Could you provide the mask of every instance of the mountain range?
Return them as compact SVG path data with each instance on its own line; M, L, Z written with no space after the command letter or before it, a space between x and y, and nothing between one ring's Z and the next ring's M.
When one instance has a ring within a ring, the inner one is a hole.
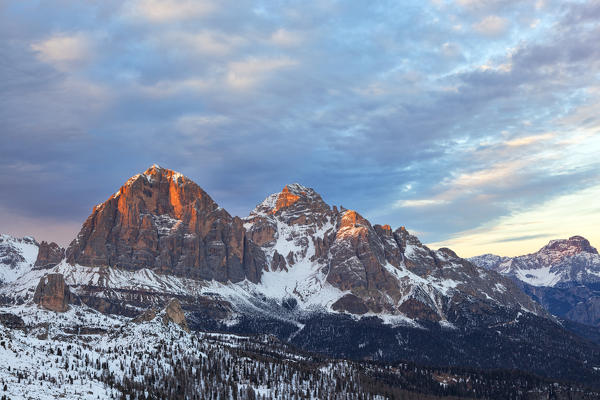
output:
M599 255L582 237L569 239L582 251L564 250L563 242L551 242L545 254L517 260L488 255L466 260L447 248L431 250L403 227L394 230L388 225L373 225L356 211L328 205L313 189L297 184L286 185L281 192L269 195L245 218L229 215L198 185L180 173L155 165L131 178L104 202L94 207L77 236L65 250L56 244L3 235L0 239L0 310L17 318L42 312L64 314L74 330L106 333L108 326L85 327L90 315L121 321L148 320L175 299L181 307L185 328L195 332L218 332L231 335L269 335L284 343L329 357L392 363L407 361L434 367L468 367L480 369L518 369L550 378L590 384L600 381L600 344L566 325L529 287L552 281L554 289L573 277L591 283L597 276L593 258ZM557 262L588 257L590 264L578 264L578 270L563 274L541 265L542 260ZM53 331L51 319L45 329L50 338L63 337L66 331Z
M552 240L538 252L516 257L502 257L490 254L469 258L471 262L487 269L495 271L511 278L521 286L525 292L542 305L552 314L574 321L589 325L600 326L600 256L596 248L592 247L587 239L580 236L573 236L568 239Z

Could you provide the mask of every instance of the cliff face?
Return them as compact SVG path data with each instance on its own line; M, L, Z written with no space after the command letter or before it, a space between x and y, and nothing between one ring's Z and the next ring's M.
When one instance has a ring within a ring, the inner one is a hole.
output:
M177 172L155 166L131 178L108 200L95 207L76 238L65 252L69 265L117 267L113 274L150 269L156 276L151 279L164 280L170 275L197 281L191 284L202 288L212 281L237 283L246 280L257 284L256 290L271 298L292 298L303 306L321 306L331 310L356 314L374 313L434 321L470 321L475 312L483 316L496 313L495 308L518 309L523 307L541 315L543 311L510 280L475 266L448 249L431 250L403 228L393 231L389 225L373 225L356 211L330 207L315 190L293 183L269 196L243 220L232 216L218 205L196 184ZM140 287L107 282L110 272L102 268L91 273L104 276L93 285L91 279L73 286L80 299L105 312L128 302L137 307L147 307L152 303L161 303L171 295L164 286L150 287L147 281L140 281ZM41 243L35 267L44 268L55 266L62 257L62 249L55 244ZM196 292L191 297L188 288L177 292L184 297L186 309L205 308ZM105 302L115 293L103 290L110 283L120 295L113 305ZM97 291L104 291L104 296L97 297ZM223 300L215 297L215 305Z
M241 219L232 216L219 206L196 184L182 175L170 170L154 166L141 174L132 177L109 199L96 207L84 224L79 234L66 251L68 263L95 266L116 266L127 269L149 268L158 272L198 279L238 282L247 279L253 282L258 282L265 264L262 252L247 236Z
M34 266L36 268L51 268L57 265L64 258L65 254L65 249L61 247L57 244L53 242L42 241L39 246L38 254Z
M33 301L40 306L49 310L57 312L64 312L68 310L69 305L72 301L72 296L69 287L66 285L63 274L50 274L41 278L36 288Z
M393 232L389 225L373 225L356 211L329 207L313 189L297 184L289 184L280 192L269 196L251 212L245 220L245 225L254 242L262 247L269 266L263 285L269 294L281 293L294 295L300 303L326 305L335 311L356 314L381 313L431 321L460 320L470 321L475 313L480 315L495 314L499 305L515 309L524 307L543 316L543 310L528 297L510 280L477 267L448 249L431 250L402 227ZM461 307L467 302L471 309ZM331 292L338 295L328 297ZM271 288L272 283L278 291Z

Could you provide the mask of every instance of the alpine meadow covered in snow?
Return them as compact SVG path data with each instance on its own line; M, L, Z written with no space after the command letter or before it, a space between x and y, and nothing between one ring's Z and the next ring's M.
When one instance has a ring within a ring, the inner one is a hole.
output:
M131 0L26 2L0 0L0 391L0 399L363 400L412 399L600 399L600 211L597 200L600 195L600 2L596 0L553 0L295 1Z

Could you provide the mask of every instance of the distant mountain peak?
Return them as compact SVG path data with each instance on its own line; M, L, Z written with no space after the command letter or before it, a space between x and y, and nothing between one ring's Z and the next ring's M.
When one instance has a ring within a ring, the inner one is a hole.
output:
M564 239L558 239L552 240L537 252L516 257L503 257L490 254L486 254L470 258L469 260L479 266L496 271L524 282L533 286L546 286L553 287L559 284L572 283L572 282L583 283L596 282L600 281L600 256L596 248L592 247L587 239L579 235Z
M569 239L562 239L552 240L545 246L539 252L548 251L556 251L570 255L585 253L598 254L597 249L591 246L590 242L585 238L581 236L578 235L570 237Z

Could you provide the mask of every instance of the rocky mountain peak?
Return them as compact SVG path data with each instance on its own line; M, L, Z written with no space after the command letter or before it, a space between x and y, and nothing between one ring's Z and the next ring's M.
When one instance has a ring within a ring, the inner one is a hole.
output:
M258 281L263 264L262 257L257 247L248 241L241 219L232 217L215 203L206 192L190 179L172 170L154 165L144 172L131 178L109 199L95 208L84 224L79 234L66 251L68 263L92 266L116 266L128 269L150 268L161 272L201 279L236 282L247 278L252 281Z
M270 195L250 213L250 217L274 215L285 219L288 216L298 216L302 213L310 213L329 214L331 211L330 207L326 204L318 193L314 189L306 187L297 183L286 185L281 192Z
M561 253L565 256L571 256L576 254L583 253L598 254L597 249L591 246L588 240L581 236L573 236L568 239L563 239L553 240L548 243L545 247L540 250L540 252L548 252L548 251Z
M119 210L124 214L132 208L154 215L167 215L181 220L186 212L203 211L212 211L218 208L217 204L211 199L209 195L190 179L179 173L170 169L162 168L155 164L142 173L132 177L106 202L95 208L100 208L104 206L112 199L116 199Z
M589 241L581 236L573 236L568 239L562 239L552 240L537 252L515 257L502 257L490 254L469 258L472 262L487 269L491 269L533 286L541 286L554 287L558 285L567 285L576 282L580 284L593 283L600 281L600 255L596 249L590 245Z
M287 185L286 185L278 196L276 201L275 206L271 211L271 213L276 214L280 209L288 207L296 202L300 199L300 195L295 194L291 193Z

